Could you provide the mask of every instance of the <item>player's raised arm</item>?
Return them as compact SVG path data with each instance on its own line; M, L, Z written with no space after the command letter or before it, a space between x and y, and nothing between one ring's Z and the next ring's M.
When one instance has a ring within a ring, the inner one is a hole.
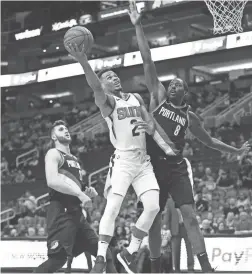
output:
M83 203L90 201L90 199L87 195L83 193L79 186L72 180L66 176L62 175L58 173L58 168L62 160L59 152L55 149L50 149L47 153L45 159L45 169L47 184L49 187L55 190L64 194L66 194L78 197Z
M246 153L250 150L250 146L247 141L240 149L228 145L215 138L212 138L207 132L202 125L202 121L197 117L197 115L190 111L188 112L189 118L189 129L192 134L200 141L207 146L214 149L228 153L234 153L232 154L243 155L241 154Z
M105 116L114 108L115 102L113 97L105 93L101 83L98 77L91 67L88 61L87 55L85 53L84 44L82 49L80 50L77 45L75 43L71 44L65 45L70 53L81 65L85 73L88 84L92 89L94 91L95 101L96 105L98 106L104 115Z
M165 89L163 85L159 80L157 74L155 65L152 59L151 52L149 47L148 42L144 34L143 29L141 23L141 14L139 14L137 10L135 1L129 1L130 8L129 15L132 23L135 27L138 44L143 61L144 70L146 83L148 89L151 95L151 102L152 100L150 107L151 111L156 106L162 101L165 99Z

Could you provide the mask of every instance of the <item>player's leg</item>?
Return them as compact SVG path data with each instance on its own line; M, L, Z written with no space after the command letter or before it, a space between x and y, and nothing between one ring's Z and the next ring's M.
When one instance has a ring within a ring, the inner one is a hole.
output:
M187 266L189 271L193 271L194 269L194 258L192 248L192 246L188 237L186 230L183 223L182 225L181 223L181 234L183 239L184 239L187 255Z
M172 239L172 256L173 264L173 268L175 272L180 272L180 260L181 244L181 237L179 232L178 235L173 236Z
M139 250L142 240L147 234L154 220L160 209L159 206L159 188L150 162L146 162L142 170L132 184L135 191L137 195L140 199L143 205L144 210L143 211L132 231L132 236L131 241L129 247L117 255L118 259L128 273L135 273L134 254Z
M170 193L175 203L175 206L180 209L189 240L190 240L194 254L198 257L201 267L204 272L211 272L212 268L209 262L205 246L204 238L202 234L196 217L196 213L194 204L193 189L193 179L191 166L188 160L184 158L183 162L172 169L172 184L170 188Z
M150 230L149 231L149 247L150 251L151 269L151 273L160 273L161 271L161 264L160 266L161 260L160 262L161 256L161 242L162 244L161 232L162 212L160 211L155 218Z
M96 263L92 271L97 273L103 271L100 268L102 260L104 268L106 264L106 255L109 244L114 234L115 225L115 221L118 215L124 198L132 181L131 169L131 165L126 161L118 159L114 161L114 167L110 169L107 179L105 187L105 195L107 199L107 202L104 213L100 221L99 230L99 236L98 249Z
M108 273L117 273L117 271L114 264L113 257L111 251L111 250L108 246L106 257L106 267L105 272ZM93 238L93 240L90 240L90 246L89 251L91 255L96 256L97 256L98 244L98 239L96 242ZM101 264L101 268L100 266L99 269L102 268L102 263L103 265L104 259L103 261L101 256L100 259L99 261L99 257L97 263ZM90 273L97 273L96 269L93 268Z
M95 257L97 257L98 245L98 236L94 230L92 229L90 225L84 217L83 217L81 221L81 225L77 233L76 240L73 251L74 256L76 257L82 253L84 252L88 252ZM116 273L116 271L112 257L111 251L109 247L106 256L106 273ZM99 263L99 258L98 260L99 264L103 264L103 260L102 259Z
M155 176L152 165L148 156L144 164L141 171L135 179L132 185L137 195L141 201L143 205L143 211L137 221L135 227L137 231L141 230L143 235L148 233L152 225L155 218L160 210L159 201L160 189Z
M196 218L196 212L194 206L195 205L185 204L180 206L180 209L184 220L184 224L188 235L188 237L192 245L193 253L198 256L197 257L201 266L203 272L211 272L212 268L210 264L206 250L204 239L204 238L199 227L199 225Z
M167 185L167 181L163 178L159 178L158 174L156 171L156 175L160 189L159 198L159 202L160 210L158 214L157 214L149 231L149 247L150 251L151 267L151 273L160 273L161 271L160 259L161 257L161 246L162 240L161 235L162 217L162 213L165 207L167 200L168 196Z
M157 189L153 189L145 192L140 196L141 202L142 200L144 210L138 219L134 227L133 228L132 235L132 239L128 248L127 248L130 253L132 254L138 250L141 242L138 240L140 239L142 240L148 233L152 225L154 220L160 209L159 206L159 190Z
M155 217L159 211L159 190L150 190L141 195L141 200L143 204L144 209L142 213L132 230L131 242L128 247L122 250L122 252L117 255L119 262L124 266L125 270L129 273L136 273L135 254L139 249L143 239L147 234L152 224Z
M51 202L48 209L47 214L47 225L48 235L47 240L48 256L48 260L39 266L35 271L36 273L44 271L45 272L54 272L59 269L64 265L66 261L72 258L72 252L74 244L77 231L78 224L78 220L81 215L81 211L75 213L75 217L70 217L63 207L59 203L55 202Z
M94 266L91 272L94 273L102 273L105 271L106 267L106 255L108 250L109 244L113 236L115 227L115 220L119 213L124 197L118 194L113 193L111 188L108 192L107 198L107 202L104 213L100 221L99 230L99 237L97 255L96 261Z
M48 259L36 268L33 272L34 273L53 273L57 271L63 267L67 260L67 256L65 250L63 249L61 249L61 251L55 254L52 254L48 255Z

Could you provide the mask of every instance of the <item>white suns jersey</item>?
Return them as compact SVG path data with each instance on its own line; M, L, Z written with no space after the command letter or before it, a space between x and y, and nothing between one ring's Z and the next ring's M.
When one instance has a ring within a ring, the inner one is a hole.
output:
M133 125L137 121L142 121L140 106L138 99L132 94L128 95L127 99L122 99L118 97L114 96L115 100L115 107L113 111L109 116L105 118L106 122L107 122L110 133L110 140L114 147L116 149L124 151L130 150L141 149L146 149L146 144L145 133L137 128L138 127Z

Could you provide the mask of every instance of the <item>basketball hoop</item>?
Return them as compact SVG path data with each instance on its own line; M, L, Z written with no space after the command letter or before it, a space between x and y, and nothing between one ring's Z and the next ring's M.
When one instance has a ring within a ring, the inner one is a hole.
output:
M205 1L207 5L209 10L213 16L214 22L213 34L222 34L228 32L233 32L238 33L243 31L242 24L243 11L245 6L248 1L249 0L215 0L217 1L209 0L203 0Z

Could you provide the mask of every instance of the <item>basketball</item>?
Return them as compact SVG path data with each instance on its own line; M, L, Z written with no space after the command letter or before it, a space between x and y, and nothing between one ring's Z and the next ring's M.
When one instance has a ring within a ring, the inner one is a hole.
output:
M67 50L68 50L66 46L70 43L76 43L80 50L82 47L84 43L85 54L86 53L87 53L91 50L94 41L92 33L86 28L81 26L75 26L67 31L64 36L64 45Z

